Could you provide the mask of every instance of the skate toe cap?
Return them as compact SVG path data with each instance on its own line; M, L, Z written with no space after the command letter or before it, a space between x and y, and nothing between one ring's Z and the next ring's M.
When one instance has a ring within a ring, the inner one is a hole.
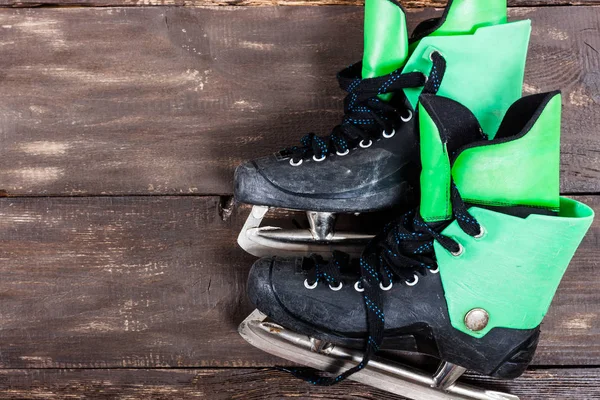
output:
M298 332L309 335L320 329L341 332L361 332L366 330L366 316L361 294L355 291L352 285L347 285L342 291L333 291L325 282L311 288L307 287L307 277L302 257L291 258L270 257L260 259L254 263L248 277L247 291L249 298L256 308L269 317L273 322Z
M270 275L271 270L275 257L266 257L258 260L254 263L249 274L247 284L247 290L248 296L253 304L262 311L262 306L268 303L272 295L272 288L271 290Z
M264 313L270 316L281 311L275 308L281 307L281 299L278 298L273 280L273 274L282 274L291 278L298 265L301 265L301 259L270 257L266 257L258 260L254 263L249 274L247 285L247 289L248 297L255 306Z
M237 201L249 204L260 204L260 200L267 185L264 176L259 171L259 169L255 161L249 161L237 167L234 174L234 195Z
M234 193L237 198L244 196L255 179L258 172L256 166L253 161L252 161L241 164L237 167L234 173Z

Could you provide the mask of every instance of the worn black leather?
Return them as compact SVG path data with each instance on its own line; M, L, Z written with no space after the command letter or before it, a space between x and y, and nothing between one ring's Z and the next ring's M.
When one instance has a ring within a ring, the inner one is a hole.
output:
M234 191L236 200L243 203L301 210L337 212L363 212L392 207L404 200L408 191L417 184L419 173L419 150L414 116L412 120L398 127L394 136L388 139L382 138L374 141L370 148L357 147L344 157L332 153L323 162L317 162L312 159L304 160L302 165L294 167L290 163L290 157L283 157L278 153L245 163L236 169L234 180Z
M418 284L412 287L398 281L391 290L382 292L383 306L385 313L385 339L381 350L404 350L425 353L485 374L505 378L513 378L522 374L533 357L540 328L530 330L494 329L483 338L477 339L454 329L450 323L440 275L429 272L424 276L419 276ZM365 305L361 294L353 288L357 278L347 275L341 291L332 291L325 283L319 283L316 289L310 290L304 286L305 273L302 267L302 258L263 258L253 265L248 282L248 294L256 307L276 322L294 331L333 343L362 349L367 333Z

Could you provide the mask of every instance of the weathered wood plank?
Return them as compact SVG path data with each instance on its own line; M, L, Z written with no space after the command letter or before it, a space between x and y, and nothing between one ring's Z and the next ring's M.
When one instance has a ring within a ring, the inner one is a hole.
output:
M0 0L0 7L31 7L52 5L57 6L83 6L104 7L135 6L248 6L267 6L282 5L305 6L340 5L363 5L365 0ZM583 5L595 5L600 4L600 0L508 0L508 6L513 7L552 6ZM443 7L447 2L443 0L408 0L401 3L407 8L438 7Z
M0 91L2 98L0 105L0 188L13 195L176 194L180 193L231 194L232 171L239 162L294 144L306 131L325 133L339 121L342 96L333 77L338 69L361 57L362 11L359 7L160 8L68 9L7 9L0 12ZM532 18L534 26L525 92L560 88L564 89L563 190L574 193L600 192L599 161L600 138L597 134L600 116L599 77L600 12L594 7L512 8L512 18ZM411 23L433 16L434 10L409 12Z
M239 225L221 221L218 211L219 198L156 198L138 198L26 199L3 199L1 208L0 251L1 268L8 274L0 285L0 340L3 344L0 356L0 367L35 365L41 367L94 367L219 365L230 366L255 365L252 351L236 337L235 326L251 310L244 296L244 285L252 259L236 246L234 229Z
M345 382L333 387L316 387L298 380L280 371L236 368L232 369L122 369L114 370L98 369L90 370L86 369L54 370L43 369L23 370L0 370L0 395L4 400L65 399L104 399L125 398L129 400L207 398L217 400L233 399L262 400L289 398L300 399L380 399L401 400L402 398L377 389L351 382ZM524 400L600 399L599 368L585 369L546 369L529 371L522 377L514 381L499 381L472 375L468 377L471 383L486 388L508 391Z
M253 259L236 246L235 239L247 214L247 208L234 210L229 220L223 221L219 215L219 199L215 197L177 197L146 196L142 197L40 198L0 198L0 293L0 368L45 368L174 367L271 366L282 362L253 348L242 340L236 332L237 324L253 309L246 299L245 281ZM600 257L600 220L594 225L567 273L544 325L542 338L535 363L539 365L600 365L600 275L595 273ZM600 210L600 197L584 197L596 210Z

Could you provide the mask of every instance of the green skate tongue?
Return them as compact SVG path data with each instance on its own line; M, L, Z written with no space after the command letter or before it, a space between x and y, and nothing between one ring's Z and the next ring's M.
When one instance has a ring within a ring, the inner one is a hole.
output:
M405 12L399 5L389 0L365 0L363 70L362 68L362 79L384 76L402 67L408 59L410 52ZM507 0L450 0L441 18L425 21L416 29L413 38L419 39L425 36L441 36L467 34L471 34L480 27L507 23Z
M457 186L464 201L468 203L507 207L516 206L534 207L543 210L558 211L560 204L559 194L561 103L561 97L559 91L524 97L513 104L506 114L494 140L482 142L485 138L474 115L464 106L445 97L426 94L421 95L418 107L422 171L421 176L421 194L420 213L426 222L445 221L452 217L450 197L451 177Z
M426 222L432 222L445 221L453 215L450 202L451 160L457 150L471 143L485 139L477 119L467 108L455 101L444 97L428 94L424 94L420 97L419 110L420 138L422 171L421 176L421 200L420 209L421 215Z
M480 27L502 24L507 22L507 0L449 0L448 4L442 17L428 20L418 25L412 36L413 40L421 39L426 36L443 36L473 34Z
M481 146L475 146L462 150L453 162L452 176L464 200L471 203L508 207L513 206L525 206L556 212L560 210L560 138L561 116L561 92L551 92L524 97L513 104L507 112L493 141Z
M408 36L405 13L402 8L388 0L366 0L365 7L364 38L364 50L362 75L363 79L383 76L396 70L403 66L408 56Z

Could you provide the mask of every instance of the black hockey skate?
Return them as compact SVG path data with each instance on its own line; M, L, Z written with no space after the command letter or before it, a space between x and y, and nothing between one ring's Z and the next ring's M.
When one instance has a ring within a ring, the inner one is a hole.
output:
M240 325L240 333L250 343L266 351L304 365L334 374L325 377L303 369L289 369L292 373L314 384L330 385L349 378L414 399L516 399L515 396L468 387L456 381L467 369L498 378L511 379L521 375L532 360L538 341L540 324L551 302L563 274L593 219L593 211L582 203L559 196L560 125L561 99L559 92L524 97L510 108L493 140L487 139L473 114L455 101L440 96L422 95L419 108L421 160L422 164L420 206L390 225L368 245L359 260L337 251L328 262L316 254L307 258L263 258L254 264L248 280L248 293L257 310ZM391 350L412 352L432 356L442 361L437 373L429 376L376 356Z
M235 197L237 201L255 205L238 239L242 248L257 256L273 255L319 253L324 255L331 253L331 246L357 256L373 235L334 232L336 213L360 213L383 209L409 199L409 193L416 184L419 171L418 161L418 145L413 122L413 111L404 96L396 96L389 102L380 101L376 95L424 85L425 77L422 73L402 74L398 72L386 77L363 80L359 79L361 64L340 72L339 79L341 87L351 93L346 100L346 115L344 123L336 127L330 137L324 139L311 134L303 139L304 146L287 149L271 156L258 159L238 167L235 174ZM269 207L306 210L311 229L290 231L272 228L258 228ZM360 126L352 121L362 121Z
M358 256L372 235L361 233L345 233L334 230L337 213L353 214L389 209L400 204L414 205L418 196L419 161L416 128L415 107L428 75L432 78L426 83L442 95L464 102L470 107L486 129L497 130L501 117L512 103L520 97L530 28L529 21L506 23L506 0L450 0L443 17L426 21L415 30L409 44L404 12L396 1L370 0L366 2L365 31L365 48L363 61L342 71L338 76L341 88L347 92L343 121L326 138L310 134L303 138L300 145L242 164L236 171L234 181L235 201L254 206L238 238L241 247L255 256L319 254L327 257L334 248ZM285 230L281 228L259 226L270 208L280 208L307 212L310 229ZM492 91L495 96L484 96ZM502 68L489 68L501 64Z

